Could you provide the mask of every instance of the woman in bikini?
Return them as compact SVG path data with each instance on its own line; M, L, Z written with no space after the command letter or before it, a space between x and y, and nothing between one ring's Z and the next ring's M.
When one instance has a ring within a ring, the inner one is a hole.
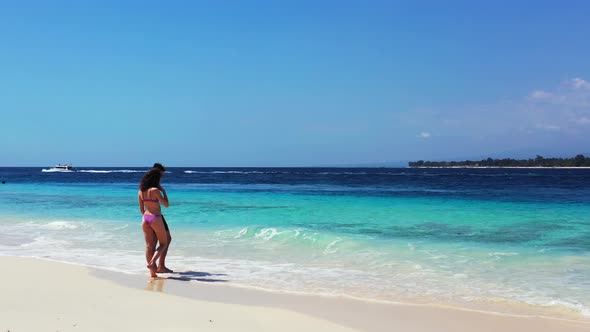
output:
M143 216L142 227L146 243L146 253L147 267L150 271L151 277L153 278L157 277L157 267L156 262L161 255L167 250L169 243L166 228L163 219L161 211L160 203L166 207L170 207L166 192L160 185L160 180L162 176L162 172L158 169L150 169L143 177L139 185L138 200L140 210ZM159 245L157 249L154 247L157 241Z
M174 271L166 267L165 262L167 254L171 244L172 239L169 228L164 215L162 215L162 218L166 232L168 242L168 246L163 250L161 255L160 255L157 269L157 273L170 273L174 272ZM162 178L166 172L165 167L160 163L155 163L152 168L160 170ZM155 247L157 239L154 233L153 240L153 246ZM164 188L160 187L161 190L165 192Z

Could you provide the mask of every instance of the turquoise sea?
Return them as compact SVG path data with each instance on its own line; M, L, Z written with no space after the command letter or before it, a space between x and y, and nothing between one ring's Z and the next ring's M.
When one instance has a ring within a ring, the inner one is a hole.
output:
M590 169L450 169L236 168L171 168L162 181L169 194L171 207L164 210L173 238L167 263L174 270L203 272L201 282L212 282L277 291L353 297L371 301L442 304L474 309L527 315L532 314L585 320L590 319ZM137 185L146 168L83 168L73 172L52 172L42 168L0 168L0 206L0 255L38 257L146 275L141 218L137 204Z

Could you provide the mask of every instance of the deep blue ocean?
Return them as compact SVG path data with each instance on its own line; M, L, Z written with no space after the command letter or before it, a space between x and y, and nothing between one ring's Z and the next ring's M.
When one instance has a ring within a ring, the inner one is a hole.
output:
M464 169L354 168L202 168L169 168L162 181L169 194L171 207L164 210L173 238L168 261L172 269L206 272L217 276L214 280L230 284L279 291L353 297L373 301L436 303L494 311L588 319L590 315L590 169ZM137 204L137 184L147 168L106 168L90 167L71 172L53 172L43 168L0 168L0 210L0 255L33 256L133 273L146 274L141 218Z

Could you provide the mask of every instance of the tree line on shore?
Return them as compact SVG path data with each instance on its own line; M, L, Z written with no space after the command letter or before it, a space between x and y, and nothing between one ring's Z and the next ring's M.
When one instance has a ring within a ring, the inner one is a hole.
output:
M539 155L538 155L533 159L510 159L512 158L497 159L489 158L476 161L467 160L463 161L426 161L422 160L416 161L412 161L408 163L409 167L590 167L590 157L586 157L582 154L578 154L573 158L545 158Z

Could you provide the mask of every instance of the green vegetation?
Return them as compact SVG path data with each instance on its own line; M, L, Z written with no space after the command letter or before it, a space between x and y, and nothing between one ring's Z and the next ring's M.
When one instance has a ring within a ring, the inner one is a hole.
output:
M524 159L520 160L507 158L503 159L495 159L489 158L478 161L464 160L466 161L425 161L421 160L408 163L409 167L590 167L590 157L586 157L582 154L578 154L573 158L545 158L539 155L538 155L533 159Z

